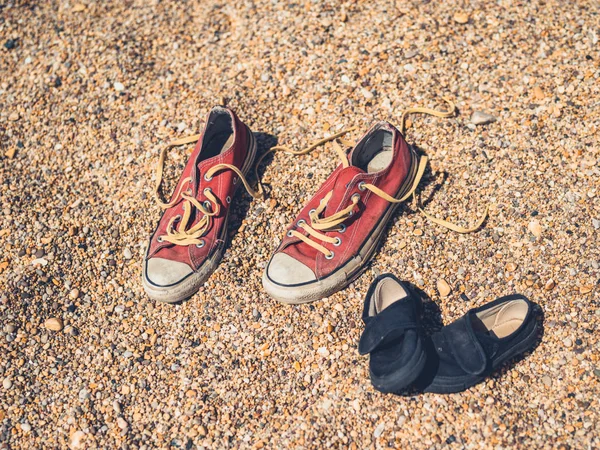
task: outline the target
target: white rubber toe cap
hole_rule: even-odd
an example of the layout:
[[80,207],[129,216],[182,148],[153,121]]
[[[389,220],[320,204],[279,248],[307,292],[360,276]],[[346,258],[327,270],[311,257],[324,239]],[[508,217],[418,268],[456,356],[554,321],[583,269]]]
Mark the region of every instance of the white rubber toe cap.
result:
[[315,281],[316,281],[316,277],[312,270],[301,262],[284,253],[276,253],[272,258],[267,269],[267,276],[274,282],[281,285],[293,285]]
[[169,286],[179,282],[193,272],[191,268],[188,264],[167,259],[161,258],[152,258],[147,261],[146,272],[146,276],[149,281],[155,285],[160,286]]

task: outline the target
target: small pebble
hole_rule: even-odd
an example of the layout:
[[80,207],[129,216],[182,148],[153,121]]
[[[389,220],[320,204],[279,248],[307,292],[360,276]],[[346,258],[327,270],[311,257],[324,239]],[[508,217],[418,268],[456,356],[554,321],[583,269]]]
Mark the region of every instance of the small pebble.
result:
[[437,284],[437,288],[439,293],[441,297],[446,297],[450,294],[451,290],[451,288],[448,284],[444,279],[438,279]]
[[11,50],[15,48],[16,46],[17,40],[15,39],[8,39],[4,44],[4,46],[6,49]]
[[90,394],[88,390],[84,389],[81,389],[79,392],[78,396],[80,401],[83,402],[88,399],[90,398]]
[[528,228],[531,233],[536,237],[540,237],[542,233],[541,227],[539,222],[540,221],[534,220],[529,223]]
[[496,121],[496,117],[487,113],[480,111],[474,111],[471,117],[471,122],[475,125],[483,125],[491,123]]
[[81,430],[77,430],[71,435],[70,444],[70,448],[74,450],[78,449],[83,448],[84,441],[85,437],[85,433]]
[[63,328],[63,323],[61,319],[59,318],[51,318],[46,320],[44,324],[45,328],[51,331],[61,331]]
[[465,12],[456,12],[453,17],[454,21],[460,24],[464,24],[468,23],[469,19],[469,15]]
[[586,294],[592,292],[592,291],[594,287],[593,285],[582,285],[584,286],[580,286],[579,290],[581,294]]
[[77,336],[79,333],[78,329],[71,325],[67,325],[63,330],[65,334],[67,334],[71,336]]
[[49,262],[45,259],[43,258],[37,258],[31,261],[32,266],[33,265],[39,265],[43,267],[47,265],[48,263]]
[[123,255],[124,259],[128,260],[132,259],[133,256],[131,250],[129,248],[125,248],[123,252]]
[[325,347],[321,347],[318,349],[318,353],[322,356],[325,357],[325,358],[329,356],[330,354],[329,350]]
[[548,291],[552,290],[556,285],[555,281],[552,279],[550,279],[545,283],[544,288],[547,292]]
[[12,382],[10,378],[4,378],[3,381],[3,388],[6,390],[10,389],[12,386]]

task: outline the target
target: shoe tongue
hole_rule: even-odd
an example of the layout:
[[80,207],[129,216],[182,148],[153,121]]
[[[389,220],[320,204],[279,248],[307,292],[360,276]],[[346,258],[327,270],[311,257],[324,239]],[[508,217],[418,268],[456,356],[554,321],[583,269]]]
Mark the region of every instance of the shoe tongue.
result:
[[333,193],[323,214],[327,216],[335,213],[339,206],[344,209],[347,205],[339,205],[343,198],[348,188],[345,186],[350,182],[351,182],[356,175],[365,173],[363,170],[355,166],[350,166],[345,168],[344,168],[338,173],[334,182]]
[[396,127],[390,123],[386,121],[381,121],[373,125],[371,129],[359,140],[351,151],[348,156],[349,161],[351,162],[354,160],[356,152],[360,152],[369,141],[373,138],[377,131],[382,130],[387,131],[391,133],[391,140],[387,143],[392,146],[396,143],[397,136],[401,139],[403,138],[402,135]]

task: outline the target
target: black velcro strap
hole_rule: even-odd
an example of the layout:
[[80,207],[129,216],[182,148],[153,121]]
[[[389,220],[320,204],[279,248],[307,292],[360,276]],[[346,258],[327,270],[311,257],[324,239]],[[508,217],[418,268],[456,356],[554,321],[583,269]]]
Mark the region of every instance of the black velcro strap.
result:
[[456,362],[465,372],[474,375],[478,375],[484,372],[487,366],[487,357],[480,343],[477,339],[473,331],[469,315],[467,315],[452,323],[443,328],[442,332]]
[[403,301],[399,301],[384,310],[376,316],[368,319],[365,328],[359,342],[358,350],[361,355],[370,353],[381,345],[381,344],[392,332],[403,331],[417,328],[417,323],[413,314],[406,314],[407,310],[406,305],[402,305]]

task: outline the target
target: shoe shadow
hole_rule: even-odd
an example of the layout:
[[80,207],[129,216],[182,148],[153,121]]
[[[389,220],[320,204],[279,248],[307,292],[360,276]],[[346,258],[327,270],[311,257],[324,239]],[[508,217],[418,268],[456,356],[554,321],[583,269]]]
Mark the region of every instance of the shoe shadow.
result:
[[[436,193],[440,191],[445,184],[448,178],[448,173],[444,171],[434,175],[429,164],[428,164],[421,180],[415,192],[415,196],[419,196],[421,192],[425,191],[428,186],[433,184],[433,187],[427,198],[421,201],[421,205],[424,209],[432,200]],[[386,228],[376,247],[374,255],[381,250],[391,231],[398,217],[405,213],[410,213],[414,214],[418,211],[412,207],[412,197],[401,204],[391,217],[386,226]],[[411,144],[412,147],[416,152],[418,156],[422,156],[425,152],[417,145]],[[365,272],[373,263],[373,258],[371,258],[364,268]],[[488,219],[487,217],[480,228],[484,229]]]
[[[435,176],[428,165],[423,177],[422,181],[419,185],[420,189],[417,190],[416,194],[419,195],[419,193],[424,191],[426,186],[433,185],[431,191],[426,198],[419,198],[421,207],[425,209],[429,203],[431,203],[436,194],[442,189],[449,177],[448,172],[444,171],[440,171]],[[480,226],[479,231],[484,230],[489,219],[489,215]],[[424,152],[420,147],[413,145],[412,147],[416,150],[418,155],[424,154]]]
[[[230,213],[228,224],[227,237],[224,250],[225,252],[231,247],[232,238],[238,231],[244,219],[248,215],[252,203],[254,199],[245,189],[241,188],[236,194],[235,201],[232,202],[233,207]],[[253,132],[257,142],[257,153],[255,161],[272,147],[276,145],[278,141],[277,137],[271,134],[260,132]],[[272,154],[266,157],[261,163],[258,169],[258,175],[261,179],[264,172],[273,159]],[[251,186],[256,186],[257,180],[254,179],[254,163],[247,175]],[[263,212],[258,210],[254,213],[257,215]]]
[[[409,212],[414,214],[417,213],[417,209],[412,208],[412,197],[401,204],[399,206],[392,215],[386,226],[385,230],[380,238],[373,255],[375,255],[380,252],[392,229],[395,223],[397,218],[401,215]],[[429,164],[427,166],[415,193],[416,195],[425,190],[426,187],[435,182],[438,177],[433,175]],[[432,191],[425,202],[429,203],[435,194],[435,193],[439,191],[448,177],[447,172],[442,172],[442,180],[435,185]],[[417,145],[410,145],[414,148],[418,156],[425,154]],[[371,258],[365,266],[363,271],[366,271],[373,264],[374,258]],[[391,250],[395,253],[394,249]]]
[[[429,386],[438,370],[439,362],[431,336],[435,332],[440,330],[443,326],[439,307],[432,301],[427,302],[429,303],[424,302],[424,313],[422,323],[424,334],[424,344],[427,357],[426,365],[415,382],[405,390],[394,394],[403,397],[411,397],[425,393],[425,389]],[[542,342],[544,334],[544,323],[545,317],[542,308],[537,304],[532,301],[534,318],[538,321],[538,330],[535,341],[532,345],[531,349],[507,361],[495,369],[491,367],[487,369],[482,378],[477,384],[482,382],[489,378],[499,378],[505,375],[508,370],[521,361],[527,358],[539,345]],[[427,317],[428,314],[427,307],[432,317]]]

